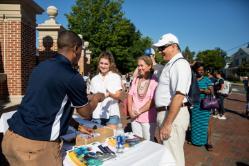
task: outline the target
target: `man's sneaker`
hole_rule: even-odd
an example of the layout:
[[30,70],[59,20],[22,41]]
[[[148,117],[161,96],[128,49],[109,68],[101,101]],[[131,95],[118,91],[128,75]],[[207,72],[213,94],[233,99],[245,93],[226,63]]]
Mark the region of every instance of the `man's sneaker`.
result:
[[218,119],[222,120],[226,120],[227,119],[223,114],[222,116],[218,116]]
[[214,118],[218,118],[220,116],[218,114],[216,115],[211,116]]

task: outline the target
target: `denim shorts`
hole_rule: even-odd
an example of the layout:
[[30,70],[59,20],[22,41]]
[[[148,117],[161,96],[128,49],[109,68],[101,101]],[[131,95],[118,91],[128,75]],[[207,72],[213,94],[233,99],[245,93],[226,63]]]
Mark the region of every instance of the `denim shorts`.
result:
[[92,119],[92,122],[105,126],[108,125],[118,125],[120,123],[120,119],[119,116],[115,115],[114,116],[110,116],[109,119],[99,118],[101,119]]

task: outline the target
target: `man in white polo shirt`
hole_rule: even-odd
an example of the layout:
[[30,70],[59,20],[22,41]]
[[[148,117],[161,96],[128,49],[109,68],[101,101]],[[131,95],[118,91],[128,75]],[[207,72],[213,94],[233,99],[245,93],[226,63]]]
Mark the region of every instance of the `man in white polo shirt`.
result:
[[186,131],[188,127],[189,121],[189,114],[187,106],[187,100],[186,95],[188,94],[191,82],[191,69],[189,64],[183,57],[180,51],[179,43],[177,37],[172,34],[168,33],[168,34],[163,35],[159,41],[153,45],[158,48],[159,53],[163,56],[163,58],[167,63],[164,68],[159,79],[159,83],[155,95],[155,102],[158,112],[157,117],[157,121],[159,129],[159,135],[160,139],[166,147],[170,150],[174,157],[176,161],[176,166],[184,166],[185,164],[183,145],[184,145]]

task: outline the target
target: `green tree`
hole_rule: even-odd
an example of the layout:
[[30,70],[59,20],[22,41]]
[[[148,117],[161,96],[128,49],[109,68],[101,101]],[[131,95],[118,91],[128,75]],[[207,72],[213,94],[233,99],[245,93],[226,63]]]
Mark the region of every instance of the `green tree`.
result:
[[165,60],[164,60],[162,55],[157,51],[155,53],[155,58],[157,63],[164,65],[166,64]]
[[150,38],[146,37],[142,37],[141,33],[137,30],[133,23],[129,20],[124,17],[124,13],[121,11],[123,2],[123,0],[77,0],[75,5],[72,7],[72,11],[68,14],[66,14],[69,24],[69,28],[77,33],[82,35],[84,40],[86,40],[90,42],[89,48],[92,52],[92,62],[94,65],[94,71],[96,68],[97,59],[101,51],[108,50],[112,52],[115,58],[117,66],[122,73],[125,73],[131,71],[135,68],[136,64],[136,58],[141,55],[142,55],[145,48],[150,47],[152,42]]
[[193,59],[195,52],[191,51],[190,50],[188,46],[182,51],[183,56],[191,63],[193,62]]
[[197,54],[197,59],[195,60],[200,61],[204,63],[204,67],[207,67],[205,68],[213,70],[218,70],[222,69],[225,65],[225,58],[226,54],[223,50],[219,49],[216,49],[212,50],[208,50],[202,51]]

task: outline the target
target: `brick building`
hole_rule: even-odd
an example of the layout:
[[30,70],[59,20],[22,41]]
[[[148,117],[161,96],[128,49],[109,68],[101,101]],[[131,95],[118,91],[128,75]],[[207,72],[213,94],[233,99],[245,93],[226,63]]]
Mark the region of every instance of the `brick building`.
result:
[[[32,0],[1,0],[0,3],[0,101],[8,101],[18,103],[20,102],[23,95],[24,95],[28,80],[33,68],[40,62],[53,56],[57,51],[57,38],[59,33],[65,29],[62,25],[57,23],[55,19],[58,13],[57,7],[51,6],[47,7],[47,13],[50,18],[37,26],[36,21],[36,15],[45,11],[42,8]],[[82,74],[87,75],[90,70],[90,59],[91,51],[87,49],[89,43],[85,41],[83,48],[82,55],[79,62],[79,72]],[[38,32],[38,47],[36,50],[36,29]]]
[[32,70],[35,65],[36,41],[36,15],[41,14],[44,10],[32,0],[1,0],[0,3],[0,100],[7,99],[12,101],[16,100],[20,100],[24,93],[29,76]]

